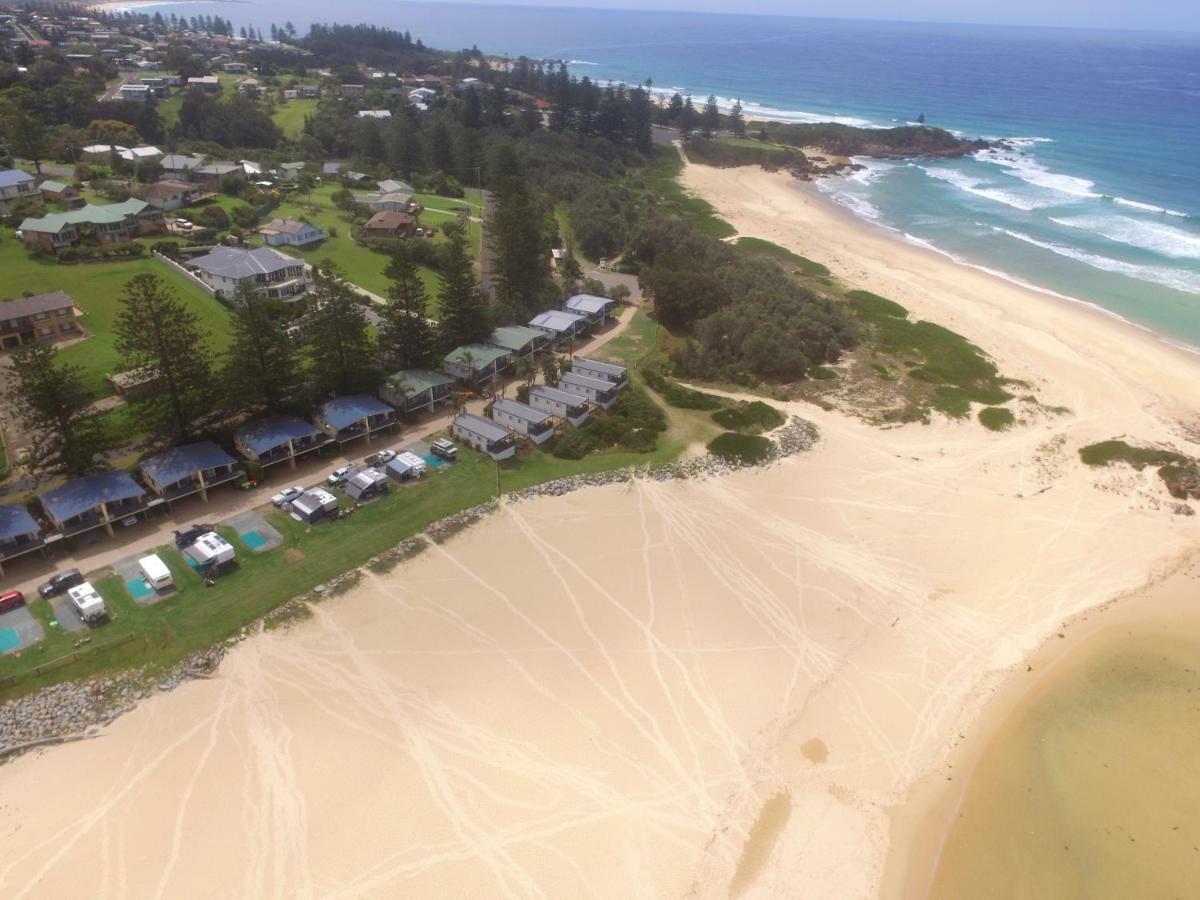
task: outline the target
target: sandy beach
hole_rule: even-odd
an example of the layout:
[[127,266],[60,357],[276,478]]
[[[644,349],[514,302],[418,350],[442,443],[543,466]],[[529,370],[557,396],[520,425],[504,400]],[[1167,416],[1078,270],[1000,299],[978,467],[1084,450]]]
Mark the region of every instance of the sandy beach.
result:
[[945,778],[944,764],[964,736],[986,728],[981,716],[1001,684],[1026,675],[1026,660],[1068,621],[1124,592],[1136,604],[1141,586],[1200,544],[1198,519],[1179,515],[1152,473],[1083,468],[1077,447],[1120,435],[1195,452],[1200,358],[1080,305],[1040,295],[873,232],[784,174],[688,167],[684,184],[713,203],[741,234],[770,239],[969,337],[1048,404],[1070,408],[995,435],[968,421],[880,430],[840,414],[794,405],[823,430],[818,448],[765,470],[685,483],[638,482],[512,505],[441,547],[317,607],[314,621],[246,639],[212,678],[151,699],[92,739],[29,755],[0,768],[4,844],[0,890],[5,896],[164,896],[873,897],[882,891],[889,850],[918,826],[892,814],[920,786]]

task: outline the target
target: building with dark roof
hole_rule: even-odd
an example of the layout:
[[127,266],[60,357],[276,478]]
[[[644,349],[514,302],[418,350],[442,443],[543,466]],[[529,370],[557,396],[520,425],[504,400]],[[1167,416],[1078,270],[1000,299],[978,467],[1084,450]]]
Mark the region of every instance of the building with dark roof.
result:
[[300,300],[310,285],[303,261],[286,255],[270,248],[262,247],[251,250],[224,246],[217,246],[207,254],[190,260],[187,265],[223,299],[232,299],[240,287],[246,287],[261,295],[292,302]]
[[0,573],[3,572],[2,562],[19,556],[43,546],[40,527],[26,508],[20,505],[0,505]]
[[60,291],[0,302],[0,349],[11,349],[36,340],[53,341],[82,335],[74,315],[75,303],[70,296]]
[[144,461],[140,465],[141,474],[147,485],[159,496],[170,501],[199,492],[203,500],[208,501],[207,489],[237,479],[243,474],[241,464],[213,442],[206,441],[175,447]]
[[75,535],[102,526],[111,535],[113,522],[139,513],[146,509],[149,499],[146,490],[124,471],[108,471],[72,480],[39,496],[39,501],[47,517],[63,536]]
[[8,216],[11,212],[13,205],[19,201],[26,200],[38,206],[44,206],[43,199],[35,178],[27,172],[17,169],[0,170],[0,216]]
[[151,206],[163,211],[172,211],[190,205],[200,199],[202,193],[198,187],[188,182],[167,179],[143,186],[139,190],[140,197]]
[[451,430],[454,435],[464,442],[497,461],[508,459],[515,455],[516,447],[512,431],[491,421],[469,413],[462,413],[454,419]]
[[369,395],[353,395],[332,399],[318,408],[314,421],[328,436],[341,443],[365,436],[369,439],[376,432],[394,426],[397,421],[397,413],[393,407]]
[[279,416],[250,423],[237,431],[235,435],[235,447],[244,457],[263,466],[268,466],[286,460],[294,468],[296,459],[329,443],[331,439],[318,427],[297,417]]
[[384,210],[375,213],[364,225],[364,235],[368,237],[385,238],[399,238],[410,237],[415,233],[416,225],[416,218],[410,213],[399,210]]
[[379,390],[380,397],[389,404],[407,414],[435,408],[437,404],[448,400],[453,379],[441,373],[422,369],[413,369],[396,372],[386,380]]

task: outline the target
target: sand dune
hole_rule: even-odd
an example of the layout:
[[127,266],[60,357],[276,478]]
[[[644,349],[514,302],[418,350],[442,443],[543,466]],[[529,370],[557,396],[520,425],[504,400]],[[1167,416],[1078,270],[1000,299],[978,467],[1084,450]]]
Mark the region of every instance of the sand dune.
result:
[[94,739],[31,755],[0,769],[4,846],[0,890],[5,896],[165,896],[866,897],[877,893],[889,842],[889,812],[971,726],[994,684],[1069,616],[1132,587],[1200,538],[1195,520],[1176,516],[1150,473],[1090,472],[1076,462],[1077,445],[1123,433],[1184,444],[1181,420],[1194,402],[1200,362],[1098,315],[1035,295],[851,226],[777,175],[689,169],[686,178],[743,230],[790,246],[974,339],[1012,375],[1035,381],[1040,398],[1073,410],[997,436],[973,424],[945,423],[880,431],[839,415],[797,406],[822,427],[823,441],[813,452],[767,469],[704,482],[631,484],[512,505],[448,544],[317,608],[315,621],[246,640],[214,678],[150,700]]

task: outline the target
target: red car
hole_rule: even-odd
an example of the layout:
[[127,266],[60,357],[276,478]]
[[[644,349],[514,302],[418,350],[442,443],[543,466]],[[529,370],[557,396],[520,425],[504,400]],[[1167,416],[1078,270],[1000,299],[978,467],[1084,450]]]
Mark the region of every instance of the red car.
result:
[[26,601],[23,594],[19,591],[13,590],[0,594],[0,612],[8,611],[24,605]]

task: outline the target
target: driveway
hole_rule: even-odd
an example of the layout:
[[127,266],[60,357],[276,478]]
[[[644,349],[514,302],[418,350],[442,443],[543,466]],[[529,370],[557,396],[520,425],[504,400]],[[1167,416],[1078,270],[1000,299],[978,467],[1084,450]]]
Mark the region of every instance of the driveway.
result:
[[[0,654],[17,651],[41,641],[44,636],[43,626],[32,615],[26,605],[0,613]],[[26,592],[26,597],[37,597],[36,586],[30,592]]]

